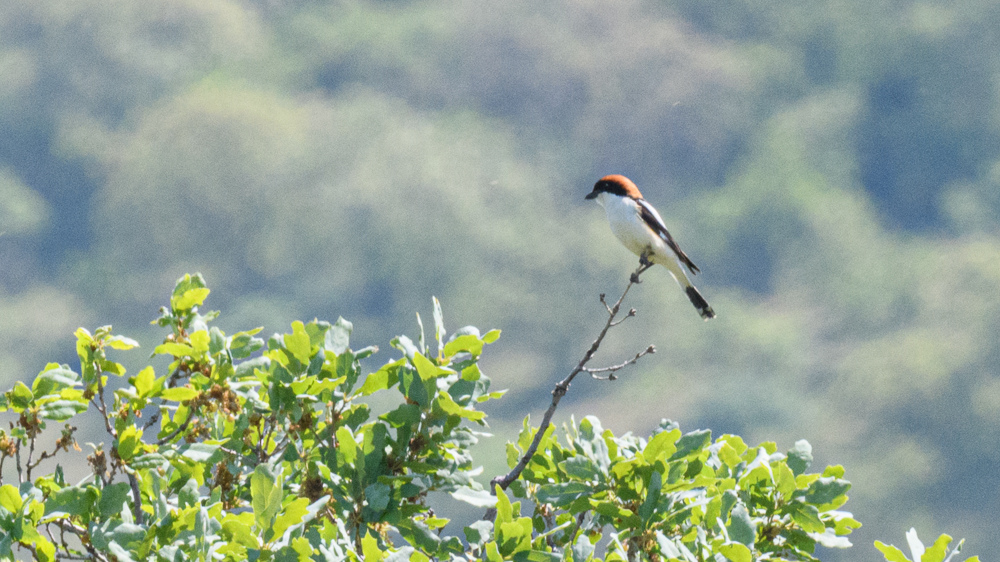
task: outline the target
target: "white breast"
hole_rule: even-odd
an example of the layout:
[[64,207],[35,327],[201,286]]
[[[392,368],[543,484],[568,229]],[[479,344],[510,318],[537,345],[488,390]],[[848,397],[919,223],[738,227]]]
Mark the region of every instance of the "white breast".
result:
[[607,194],[602,192],[598,199],[604,208],[613,233],[628,249],[637,255],[642,254],[647,248],[658,246],[661,241],[643,223],[640,217],[637,203],[630,199]]

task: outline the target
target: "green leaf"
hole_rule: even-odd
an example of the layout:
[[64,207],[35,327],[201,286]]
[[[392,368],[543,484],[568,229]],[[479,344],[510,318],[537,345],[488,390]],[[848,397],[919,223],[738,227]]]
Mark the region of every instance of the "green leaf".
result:
[[823,477],[816,480],[809,488],[805,496],[807,502],[820,506],[824,506],[830,504],[838,505],[842,504],[841,497],[850,489],[851,485],[848,481],[837,478],[829,477]]
[[177,280],[175,287],[172,293],[172,299],[182,295],[187,291],[196,288],[202,288],[207,286],[203,277],[199,272],[194,274],[186,274]]
[[223,332],[218,327],[212,327],[209,332],[209,337],[210,339],[208,349],[209,353],[214,356],[218,354],[224,350],[226,345],[226,339]]
[[141,470],[153,468],[161,468],[170,462],[160,453],[152,452],[154,453],[145,453],[135,457],[130,464],[131,467],[136,470]]
[[442,390],[437,393],[436,399],[437,403],[445,413],[458,416],[471,421],[479,421],[485,418],[486,414],[480,411],[465,409],[455,402],[447,392]]
[[161,344],[154,348],[154,354],[161,354],[170,355],[176,357],[187,357],[195,355],[195,352],[193,347],[189,345],[175,342],[166,342],[168,343]]
[[428,408],[430,405],[430,398],[427,387],[417,371],[408,367],[400,370],[399,377],[400,389],[403,394],[408,400],[417,404],[422,408]]
[[190,400],[198,396],[200,392],[192,388],[186,386],[184,387],[177,387],[164,389],[161,396],[164,400],[180,402]]
[[737,543],[728,543],[720,546],[718,550],[725,557],[732,562],[752,562],[753,559],[751,550],[743,544]]
[[[584,561],[591,559],[595,550],[595,546],[587,535],[583,533],[581,533],[573,544],[571,549],[573,560]],[[658,540],[663,535],[657,531],[657,536]]]
[[433,316],[435,324],[435,338],[437,342],[439,355],[443,350],[444,340],[446,333],[443,321],[443,314],[440,302],[436,296],[432,296],[433,304]]
[[426,552],[436,552],[441,541],[440,537],[435,533],[422,521],[411,518],[405,518],[397,525],[397,529],[406,541],[418,548]]
[[261,464],[256,467],[251,477],[251,491],[252,507],[256,524],[259,530],[265,530],[271,528],[271,522],[275,516],[281,509],[282,489],[271,469],[265,465]]
[[796,476],[805,473],[813,460],[812,449],[811,445],[804,439],[796,442],[793,447],[787,453],[787,463]]
[[491,507],[495,506],[497,502],[497,498],[485,490],[475,490],[467,486],[462,486],[450,493],[456,499],[477,507]]
[[[468,526],[463,529],[466,539],[471,544],[478,545],[482,545],[492,537],[493,523],[489,521],[481,520]],[[486,506],[477,506],[481,508]]]
[[557,507],[563,507],[568,505],[579,498],[587,497],[595,492],[594,486],[581,482],[569,482],[567,483],[547,484],[540,486],[536,491],[535,495],[539,502],[544,503],[550,503]]
[[506,557],[510,557],[516,553],[524,552],[530,550],[531,541],[533,528],[532,527],[531,519],[526,517],[522,517],[509,522],[503,522],[496,525],[496,532],[497,542],[499,543],[500,551]]
[[313,550],[308,538],[303,537],[296,537],[291,540],[291,548],[295,551],[298,556],[298,562],[309,562],[312,558]]
[[[224,518],[222,522],[222,531],[221,535],[228,540],[236,543],[245,547],[257,549],[260,548],[260,543],[257,537],[253,532],[249,524],[236,515],[229,513]],[[251,522],[253,520],[251,515]]]
[[50,541],[39,535],[33,538],[31,542],[34,548],[38,562],[50,562],[56,560],[55,555],[55,546]]
[[491,330],[482,336],[481,340],[482,339],[484,343],[489,344],[493,343],[498,340],[501,334],[501,330],[497,329],[493,329],[495,330]]
[[687,457],[698,453],[705,449],[711,442],[711,430],[697,430],[684,435],[676,442],[676,451],[667,459],[671,461]]
[[309,334],[306,332],[304,324],[300,321],[294,321],[292,324],[293,333],[283,335],[283,342],[286,349],[302,364],[308,364],[312,355],[311,350],[311,344]]
[[17,488],[9,484],[7,484],[0,487],[0,507],[2,507],[12,514],[18,514],[23,506],[23,501]]
[[210,341],[210,334],[205,330],[197,330],[190,334],[188,338],[189,343],[197,354],[201,355],[209,351]]
[[941,534],[931,546],[927,548],[925,552],[921,558],[920,562],[942,562],[945,558],[948,552],[948,545],[952,542],[952,537],[946,534]]
[[129,509],[125,504],[131,497],[129,484],[125,482],[120,482],[105,487],[101,490],[98,505],[99,512],[102,518],[107,519],[119,515],[123,509]]
[[34,397],[32,391],[22,381],[17,381],[11,391],[9,391],[11,405],[20,410],[22,410],[30,405]]
[[731,446],[729,442],[724,442],[718,451],[718,458],[723,461],[723,463],[731,469],[742,463],[742,458],[735,448]]
[[90,486],[83,488],[74,486],[61,489],[52,494],[45,502],[45,509],[47,516],[63,513],[73,516],[78,516],[82,517],[89,512],[98,499],[98,492],[97,488]]
[[646,493],[646,497],[639,509],[637,513],[646,525],[647,528],[659,502],[662,483],[662,476],[660,472],[654,470],[650,476],[650,481]]
[[204,287],[189,289],[183,292],[180,296],[176,296],[171,299],[171,308],[177,311],[185,311],[193,308],[193,307],[202,305],[205,299],[210,294],[210,289]]
[[598,466],[594,463],[592,459],[582,455],[578,455],[569,458],[558,465],[571,477],[577,480],[599,480],[603,475]]
[[88,408],[87,402],[68,400],[55,400],[46,403],[41,406],[39,410],[39,415],[44,419],[55,421],[64,421],[72,417],[78,413],[85,412]]
[[32,385],[32,391],[34,398],[40,398],[47,395],[56,393],[61,389],[74,387],[78,385],[80,380],[80,376],[68,368],[54,363],[49,363],[45,368],[35,379]]
[[104,340],[107,345],[116,350],[128,350],[140,347],[137,341],[127,337],[118,335],[108,337]]
[[263,347],[264,343],[262,339],[253,337],[256,334],[260,332],[263,328],[256,328],[253,330],[234,334],[231,339],[230,348],[234,359],[244,359],[248,357],[253,353]]
[[792,470],[784,463],[778,463],[772,468],[775,488],[777,492],[787,497],[792,495],[797,490],[795,476]]
[[630,510],[620,507],[617,503],[610,501],[605,501],[595,502],[591,500],[592,507],[597,513],[613,519],[619,519],[628,520],[633,514]]
[[730,516],[730,524],[726,527],[732,540],[748,546],[753,546],[756,539],[756,527],[747,509],[742,503],[738,503],[732,510]]
[[862,526],[860,522],[851,517],[849,513],[841,512],[841,514],[837,517],[834,528],[837,535],[845,535],[849,534],[854,530]]
[[793,521],[799,525],[805,532],[819,533],[823,533],[826,527],[820,518],[818,509],[813,505],[806,504],[800,501],[793,501],[786,505],[784,511],[790,515]]
[[497,499],[497,516],[495,523],[507,522],[512,521],[513,509],[508,497],[507,497],[505,492],[499,485],[495,485],[495,495]]
[[142,434],[142,430],[133,425],[125,428],[119,435],[117,442],[116,449],[120,458],[125,461],[129,461],[135,456],[137,452],[142,452],[143,446],[141,439]]
[[324,347],[338,355],[340,355],[348,349],[350,336],[353,330],[353,324],[339,316],[338,319],[334,324],[330,330],[326,332]]
[[387,508],[392,496],[392,490],[388,485],[381,483],[374,483],[365,488],[365,497],[369,508],[380,514]]
[[821,533],[809,533],[808,536],[818,544],[827,548],[848,548],[852,546],[852,544],[848,538],[844,536],[838,536],[833,528],[828,527]]
[[445,345],[443,353],[445,357],[451,357],[460,352],[467,352],[476,357],[482,354],[484,343],[478,336],[471,334],[466,334],[454,338]]
[[338,446],[338,451],[343,457],[346,464],[353,465],[357,457],[358,446],[351,432],[347,427],[342,426],[336,429],[336,434]]
[[652,463],[662,456],[668,458],[674,454],[677,449],[676,444],[681,435],[681,431],[677,428],[667,431],[662,431],[653,436],[648,442],[642,453],[647,463]]
[[378,545],[378,542],[374,535],[369,533],[361,539],[363,560],[379,561],[384,559],[385,557]]
[[366,376],[364,383],[359,391],[362,396],[367,396],[379,391],[388,389],[398,383],[398,376],[397,374],[399,366],[405,363],[405,359],[401,359],[386,364],[377,371]]
[[425,332],[423,323],[420,314],[416,312],[416,319],[418,326],[419,330],[419,334],[417,344],[419,353],[428,353],[428,349],[426,345],[425,336]]
[[903,553],[901,550],[893,545],[887,545],[877,540],[873,544],[884,556],[887,562],[911,562]]
[[423,381],[428,381],[440,377],[456,373],[455,371],[437,366],[422,354],[416,353],[413,358],[413,364]]
[[182,447],[179,451],[183,457],[197,463],[208,463],[217,462],[221,457],[220,446],[216,444],[211,444],[202,442],[188,444]]
[[272,529],[275,537],[281,537],[288,528],[301,523],[308,513],[309,498],[297,498],[289,503],[281,512],[275,520]]
[[136,375],[134,384],[138,398],[147,397],[152,392],[156,378],[154,370],[151,366],[147,366]]

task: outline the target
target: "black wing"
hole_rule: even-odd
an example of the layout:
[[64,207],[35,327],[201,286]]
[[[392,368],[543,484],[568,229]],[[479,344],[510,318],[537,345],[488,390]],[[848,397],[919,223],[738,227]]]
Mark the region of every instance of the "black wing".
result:
[[700,270],[681,249],[666,228],[661,217],[655,209],[647,202],[643,199],[638,199],[639,210],[640,216],[646,225],[650,228],[663,239],[670,249],[675,253],[679,260],[687,266],[693,274],[697,274]]

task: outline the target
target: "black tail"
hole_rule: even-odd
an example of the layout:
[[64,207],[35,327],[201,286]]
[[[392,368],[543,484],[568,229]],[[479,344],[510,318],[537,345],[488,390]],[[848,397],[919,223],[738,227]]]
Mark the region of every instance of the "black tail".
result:
[[708,320],[714,318],[716,315],[714,311],[704,298],[694,286],[687,286],[686,291],[687,295],[703,319]]

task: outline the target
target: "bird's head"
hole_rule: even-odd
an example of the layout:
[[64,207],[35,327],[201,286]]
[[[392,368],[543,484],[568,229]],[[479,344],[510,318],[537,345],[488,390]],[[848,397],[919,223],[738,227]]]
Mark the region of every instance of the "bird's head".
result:
[[596,199],[603,193],[624,197],[629,197],[635,199],[642,199],[641,193],[633,182],[623,175],[614,174],[603,177],[596,183],[592,191],[584,199]]

